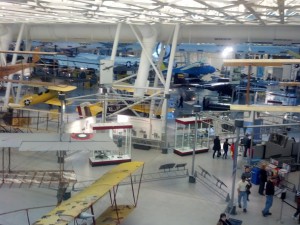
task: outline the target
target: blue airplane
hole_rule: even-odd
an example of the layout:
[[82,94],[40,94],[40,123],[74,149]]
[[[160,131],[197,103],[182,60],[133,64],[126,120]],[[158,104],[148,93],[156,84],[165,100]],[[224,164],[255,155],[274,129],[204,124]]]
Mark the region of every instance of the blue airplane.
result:
[[189,78],[198,78],[203,76],[204,75],[210,74],[216,72],[216,68],[212,66],[205,63],[200,62],[196,62],[186,66],[175,68],[173,70],[173,74],[188,74]]

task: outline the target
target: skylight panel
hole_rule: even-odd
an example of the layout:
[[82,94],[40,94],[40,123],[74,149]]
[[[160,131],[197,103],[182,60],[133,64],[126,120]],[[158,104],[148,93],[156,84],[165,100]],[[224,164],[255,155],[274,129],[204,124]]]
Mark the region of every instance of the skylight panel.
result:
[[186,14],[186,12],[180,9],[175,8],[168,6],[164,6],[160,11],[163,13],[170,14],[176,16],[182,16]]
[[189,7],[202,8],[203,6],[204,5],[200,3],[193,0],[181,0],[177,1],[171,0],[168,0],[164,1],[164,2],[176,5],[185,7]]

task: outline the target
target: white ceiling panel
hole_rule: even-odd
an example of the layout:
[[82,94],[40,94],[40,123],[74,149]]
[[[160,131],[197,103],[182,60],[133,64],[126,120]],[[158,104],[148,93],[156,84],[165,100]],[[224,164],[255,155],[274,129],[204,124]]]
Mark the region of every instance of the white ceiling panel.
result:
[[119,22],[137,24],[152,23],[175,24],[173,23],[190,24],[217,25],[230,25],[234,24],[245,25],[300,25],[300,0],[204,0],[117,0],[113,1],[103,0],[76,0],[72,1],[68,0],[4,0],[0,2],[0,23],[42,23],[99,24],[99,23],[114,24]]

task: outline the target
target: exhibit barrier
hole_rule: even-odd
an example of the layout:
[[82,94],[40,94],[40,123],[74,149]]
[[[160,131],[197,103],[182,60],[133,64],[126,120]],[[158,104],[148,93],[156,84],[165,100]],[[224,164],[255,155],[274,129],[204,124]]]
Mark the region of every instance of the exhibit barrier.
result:
[[222,198],[227,202],[229,202],[230,199],[229,192],[222,188],[227,188],[227,185],[220,179],[213,175],[212,175],[206,170],[200,166],[198,166],[201,171],[202,172],[200,172],[196,170],[195,173],[196,180],[204,185],[209,188],[209,190],[213,192],[217,195]]
[[[26,133],[39,131],[50,132],[59,132],[60,126],[60,113],[51,111],[43,110],[37,110],[26,108],[20,108],[8,111],[8,112],[1,111],[2,107],[0,110],[4,123],[0,124],[0,131],[10,133],[21,132]],[[72,114],[64,114],[64,122],[67,123],[74,120],[79,119]],[[52,115],[57,114],[57,117]]]

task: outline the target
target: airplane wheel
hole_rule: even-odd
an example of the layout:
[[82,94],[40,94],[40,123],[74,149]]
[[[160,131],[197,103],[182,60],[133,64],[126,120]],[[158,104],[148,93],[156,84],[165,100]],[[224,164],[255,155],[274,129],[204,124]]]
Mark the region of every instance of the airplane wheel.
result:
[[98,113],[97,112],[96,118],[101,118],[102,116],[102,112]]
[[27,100],[24,100],[24,104],[25,106],[29,106],[31,102],[29,99],[25,99]]

